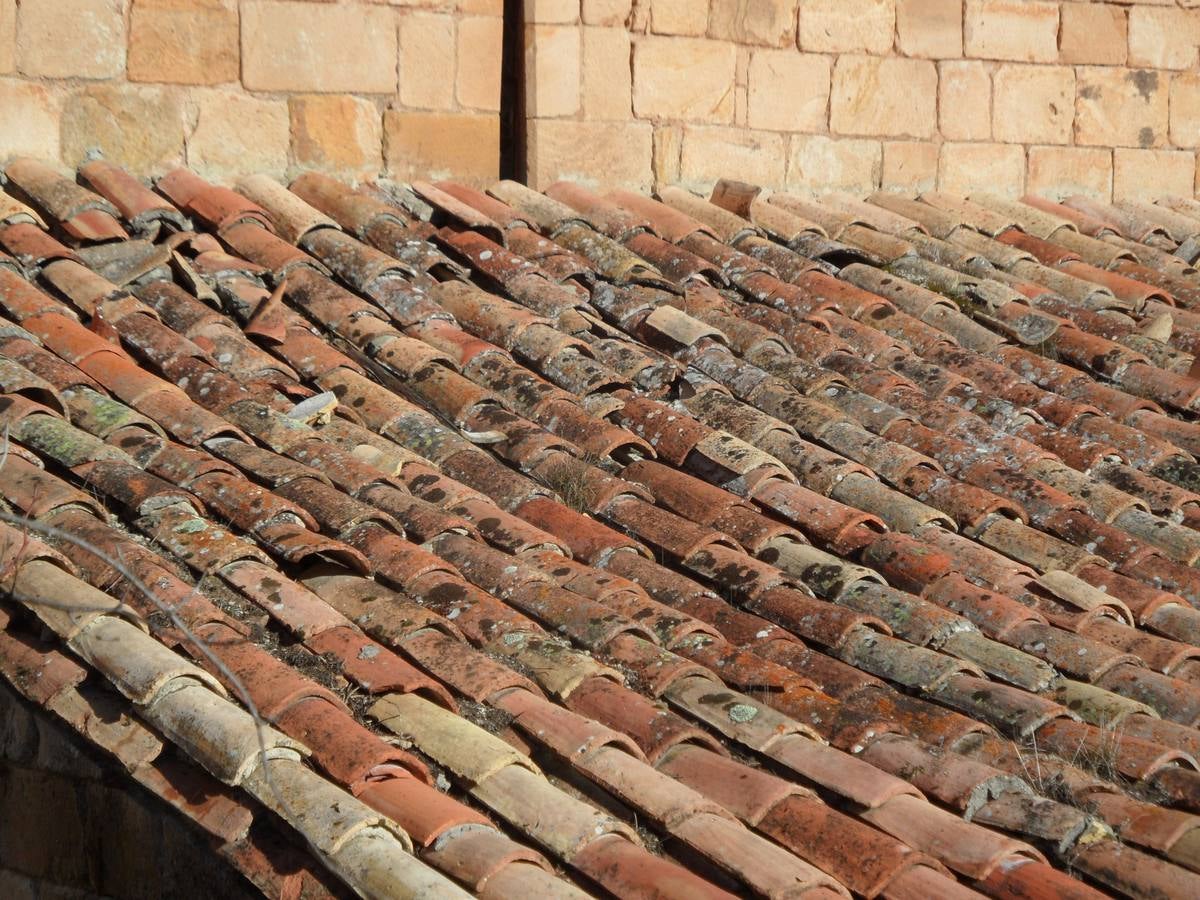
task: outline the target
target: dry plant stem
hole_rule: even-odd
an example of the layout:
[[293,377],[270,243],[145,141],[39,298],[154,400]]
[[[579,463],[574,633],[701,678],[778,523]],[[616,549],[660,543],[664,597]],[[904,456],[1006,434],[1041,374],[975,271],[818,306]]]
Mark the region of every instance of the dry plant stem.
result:
[[[125,564],[86,540],[54,527],[0,509],[0,522],[19,528],[24,535],[33,532],[47,538],[68,543],[100,559],[123,577],[178,629],[185,637],[231,686],[253,720],[266,785],[290,820],[297,818],[283,794],[275,785],[269,767],[264,733],[265,723],[240,678],[211,650],[203,639],[193,633],[176,611],[174,605],[164,603]],[[77,604],[61,604],[21,600],[30,603],[68,611],[85,609]],[[132,611],[116,599],[111,610],[100,610],[127,615]],[[1,468],[8,457],[7,433],[0,462]],[[320,855],[302,832],[298,831],[318,860]],[[193,594],[198,591],[198,586],[192,585]],[[93,607],[87,607],[88,612],[98,611]],[[20,565],[19,556],[13,565]]]

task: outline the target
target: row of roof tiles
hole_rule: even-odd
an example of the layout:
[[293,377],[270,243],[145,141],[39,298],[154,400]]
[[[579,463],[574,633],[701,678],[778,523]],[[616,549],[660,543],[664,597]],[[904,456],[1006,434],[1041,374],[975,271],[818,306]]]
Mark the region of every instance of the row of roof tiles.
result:
[[[10,508],[4,570],[23,609],[5,606],[0,665],[17,688],[115,754],[137,779],[205,827],[223,854],[265,890],[336,891],[329,872],[359,894],[683,895],[876,896],[1188,894],[1200,873],[1200,611],[1196,316],[1200,210],[1186,200],[1114,208],[1083,201],[773,195],[738,181],[721,182],[708,200],[669,188],[655,198],[557,183],[542,194],[506,181],[483,193],[451,182],[350,186],[310,173],[285,186],[256,175],[224,188],[179,169],[148,187],[107,162],[88,163],[73,180],[33,160],[10,163],[0,227],[0,415],[8,437],[0,489]],[[299,835],[286,865],[255,830],[279,822]],[[114,703],[135,714],[101,728],[95,710]]]

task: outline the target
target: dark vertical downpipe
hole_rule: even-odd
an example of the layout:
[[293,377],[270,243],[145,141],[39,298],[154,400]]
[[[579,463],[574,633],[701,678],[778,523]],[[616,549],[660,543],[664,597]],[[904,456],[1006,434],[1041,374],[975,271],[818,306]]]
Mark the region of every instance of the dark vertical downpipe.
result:
[[500,151],[499,176],[524,182],[526,178],[525,112],[525,73],[524,58],[525,50],[523,0],[504,0],[500,117]]

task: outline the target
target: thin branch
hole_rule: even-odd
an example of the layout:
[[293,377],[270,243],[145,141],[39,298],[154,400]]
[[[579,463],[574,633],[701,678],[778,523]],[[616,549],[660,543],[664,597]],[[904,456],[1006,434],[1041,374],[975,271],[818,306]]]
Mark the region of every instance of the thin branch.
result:
[[[84,539],[58,528],[0,509],[0,522],[19,528],[24,534],[31,531],[51,540],[65,542],[93,555],[117,572],[171,622],[229,684],[252,718],[254,725],[265,783],[291,821],[297,818],[282,793],[274,783],[269,766],[265,736],[266,725],[242,680],[209,648],[206,641],[195,634],[177,612],[175,605],[164,602],[122,561]],[[119,612],[127,606],[114,598],[114,607],[110,610],[73,604],[59,604],[35,601],[50,608],[60,608],[68,611],[107,612]],[[320,854],[303,833],[299,832],[319,859]],[[7,460],[8,448],[6,431],[2,459]],[[198,585],[193,585],[192,590],[198,594]],[[19,566],[19,558],[14,564]]]

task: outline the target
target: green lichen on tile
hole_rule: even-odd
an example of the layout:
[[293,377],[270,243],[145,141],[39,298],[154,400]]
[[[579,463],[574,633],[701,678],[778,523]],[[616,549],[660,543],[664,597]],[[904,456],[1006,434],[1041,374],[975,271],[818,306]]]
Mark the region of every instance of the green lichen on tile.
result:
[[179,534],[194,534],[206,531],[209,526],[205,520],[197,518],[193,518],[173,526],[172,531]]
[[133,460],[124,452],[73,426],[66,421],[49,415],[36,414],[24,418],[13,432],[14,437],[29,448],[45,454],[64,466],[71,467],[98,460],[111,460],[133,464]]
[[100,435],[106,435],[126,425],[144,423],[144,417],[125,404],[99,393],[89,387],[80,387],[63,393],[72,423],[90,432]]
[[744,724],[749,722],[756,718],[759,714],[759,710],[755,707],[747,704],[736,703],[729,707],[727,713],[730,719],[735,723]]

